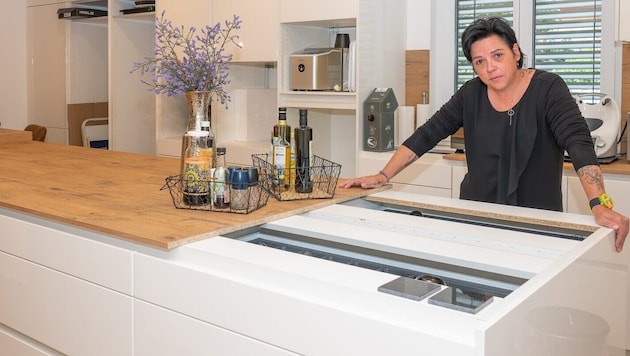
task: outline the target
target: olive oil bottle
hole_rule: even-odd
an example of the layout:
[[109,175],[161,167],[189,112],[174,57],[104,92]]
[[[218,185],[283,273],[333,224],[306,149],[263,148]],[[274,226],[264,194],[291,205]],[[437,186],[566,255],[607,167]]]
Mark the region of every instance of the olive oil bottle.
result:
[[278,119],[278,123],[273,127],[272,146],[272,163],[274,170],[275,185],[284,190],[288,189],[290,180],[291,139],[291,128],[286,121],[286,108],[279,108]]

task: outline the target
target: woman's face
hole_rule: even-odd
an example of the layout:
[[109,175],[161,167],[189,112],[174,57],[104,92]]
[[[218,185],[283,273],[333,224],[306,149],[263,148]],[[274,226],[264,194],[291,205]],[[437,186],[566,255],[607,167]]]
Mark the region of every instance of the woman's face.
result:
[[516,77],[518,70],[517,63],[521,55],[517,44],[516,43],[510,48],[498,35],[492,35],[483,39],[475,41],[471,47],[471,55],[473,68],[481,80],[491,89],[497,91],[501,91],[511,85]]

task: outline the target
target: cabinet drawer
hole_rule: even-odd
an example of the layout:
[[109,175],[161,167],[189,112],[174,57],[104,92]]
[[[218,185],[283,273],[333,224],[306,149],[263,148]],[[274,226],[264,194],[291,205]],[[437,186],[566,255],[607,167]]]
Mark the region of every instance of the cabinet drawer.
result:
[[132,301],[130,297],[5,253],[0,253],[0,323],[65,354],[76,355],[130,355],[132,342]]
[[63,231],[9,216],[0,215],[0,226],[4,227],[0,238],[0,250],[50,268],[115,290],[127,294],[131,294],[131,269],[132,251],[121,248]]
[[[137,300],[134,304],[134,355],[138,356],[183,355],[191,356],[200,355],[257,355],[277,356],[297,355],[288,351],[276,347],[186,316],[157,306]],[[179,337],[173,337],[173,330],[178,332]]]
[[56,356],[57,354],[47,351],[35,343],[31,343],[23,337],[16,334],[5,329],[0,325],[0,349],[4,355],[34,356]]

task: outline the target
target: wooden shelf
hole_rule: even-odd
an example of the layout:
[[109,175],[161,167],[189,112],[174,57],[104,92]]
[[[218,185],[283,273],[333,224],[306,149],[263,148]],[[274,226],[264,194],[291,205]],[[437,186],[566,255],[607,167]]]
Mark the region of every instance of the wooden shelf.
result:
[[280,106],[291,107],[316,108],[356,110],[357,106],[356,92],[326,92],[304,91],[290,91],[288,92],[281,92],[279,95],[279,100]]

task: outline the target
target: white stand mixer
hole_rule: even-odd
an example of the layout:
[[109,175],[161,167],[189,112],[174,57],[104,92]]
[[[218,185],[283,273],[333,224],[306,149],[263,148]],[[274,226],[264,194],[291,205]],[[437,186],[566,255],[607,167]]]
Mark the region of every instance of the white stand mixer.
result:
[[[620,115],[620,108],[614,99],[602,93],[577,94],[574,97],[583,116],[591,132],[595,151],[598,159],[609,162],[617,158],[618,151],[617,149],[619,137],[621,120]],[[585,102],[585,98],[599,98],[599,101]]]

